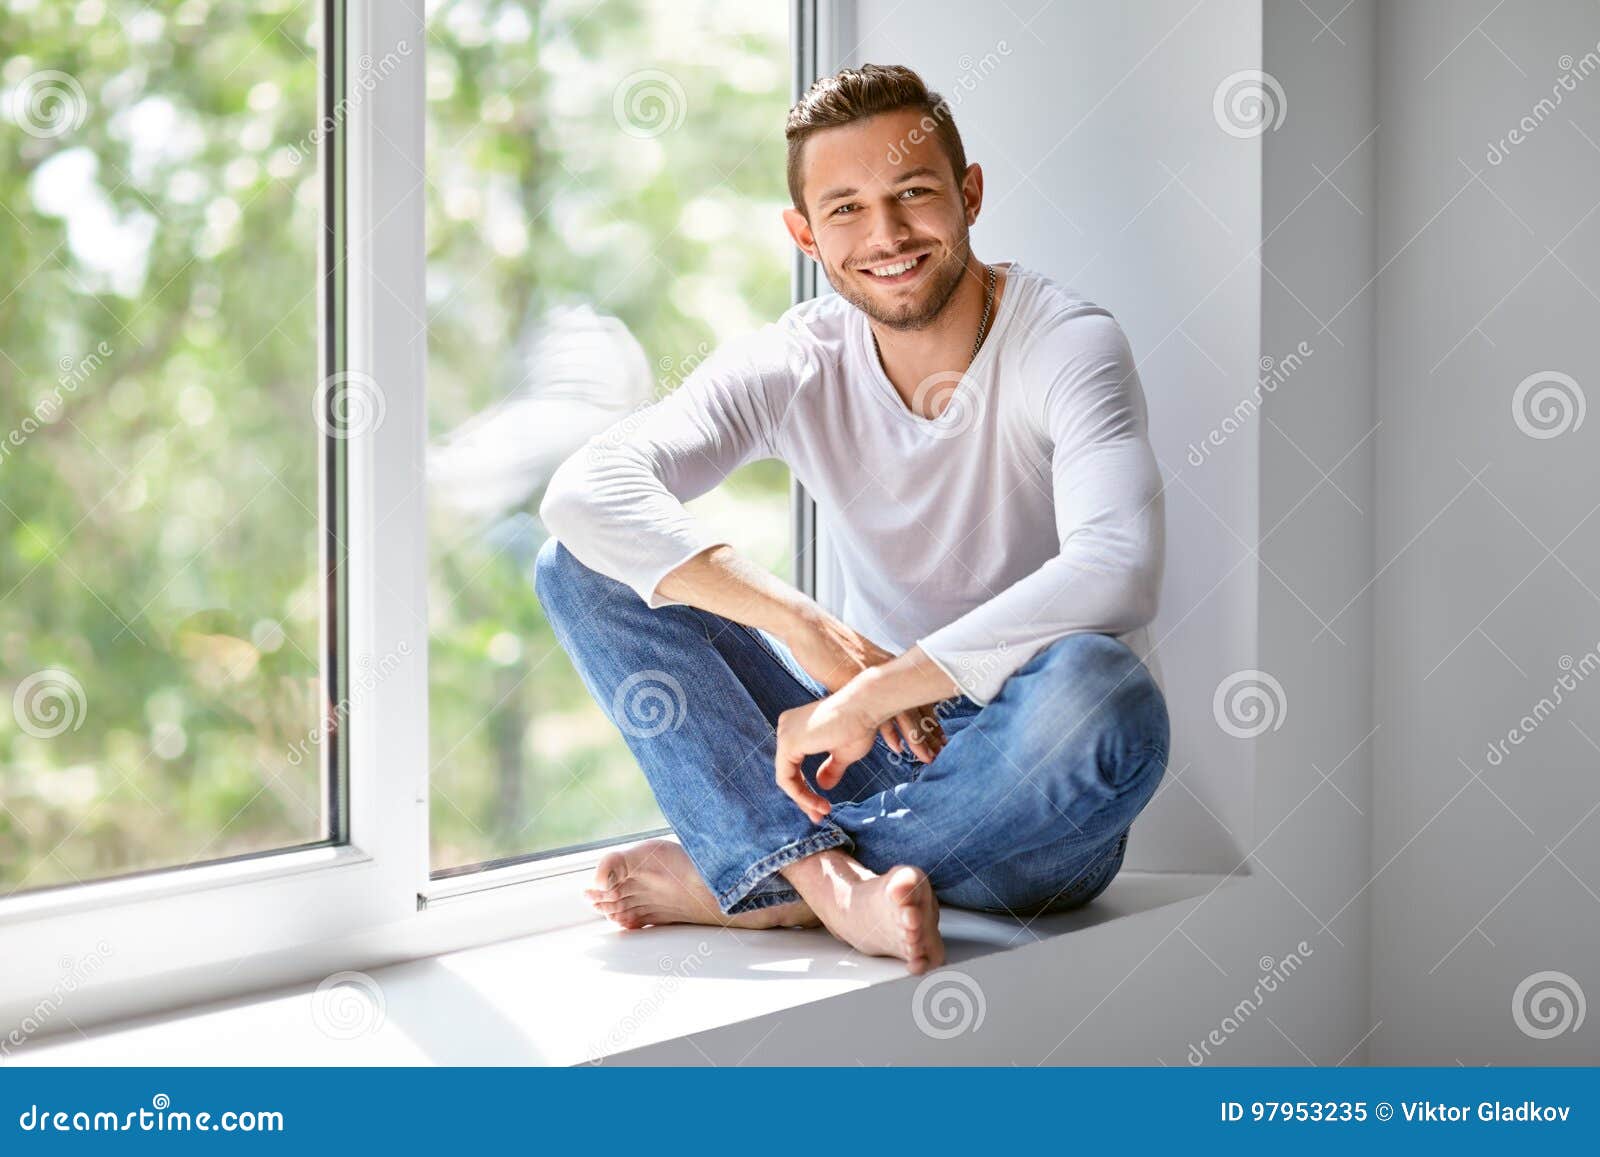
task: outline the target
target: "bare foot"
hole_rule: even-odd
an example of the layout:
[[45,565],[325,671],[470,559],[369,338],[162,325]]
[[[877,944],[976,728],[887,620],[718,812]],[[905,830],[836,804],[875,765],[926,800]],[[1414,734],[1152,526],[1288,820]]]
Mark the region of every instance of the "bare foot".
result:
[[830,932],[864,954],[902,958],[912,973],[922,973],[942,965],[946,956],[938,925],[938,904],[925,872],[913,866],[899,865],[881,876],[873,873],[847,854],[835,849],[805,858],[783,871]]
[[821,923],[802,900],[729,916],[724,914],[683,848],[674,841],[655,839],[604,855],[597,868],[594,886],[584,891],[596,911],[626,929],[653,925],[683,923],[761,929],[789,926],[817,926]]

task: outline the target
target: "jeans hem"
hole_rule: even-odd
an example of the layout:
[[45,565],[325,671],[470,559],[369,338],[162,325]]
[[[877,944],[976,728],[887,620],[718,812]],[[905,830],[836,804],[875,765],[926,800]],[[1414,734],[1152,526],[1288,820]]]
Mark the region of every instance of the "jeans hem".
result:
[[756,888],[790,864],[818,852],[844,846],[853,847],[853,839],[833,823],[828,823],[818,831],[788,844],[752,864],[734,885],[717,894],[718,907],[727,916],[800,900],[799,894],[779,877],[773,881],[776,885],[751,896]]

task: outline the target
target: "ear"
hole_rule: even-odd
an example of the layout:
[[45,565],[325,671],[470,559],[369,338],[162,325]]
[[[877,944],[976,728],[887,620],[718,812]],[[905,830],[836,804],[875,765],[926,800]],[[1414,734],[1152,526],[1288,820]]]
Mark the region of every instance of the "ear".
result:
[[962,193],[967,223],[969,227],[975,224],[981,211],[983,196],[983,175],[980,165],[972,163],[967,168],[961,182]]
[[785,226],[797,248],[814,260],[820,260],[814,235],[809,222],[804,214],[794,208],[786,208],[782,213]]

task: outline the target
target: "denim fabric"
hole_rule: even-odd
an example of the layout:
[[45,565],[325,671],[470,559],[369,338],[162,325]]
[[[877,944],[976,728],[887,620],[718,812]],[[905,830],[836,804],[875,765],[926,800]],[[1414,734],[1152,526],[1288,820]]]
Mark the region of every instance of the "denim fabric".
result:
[[[798,898],[779,870],[824,848],[843,847],[874,872],[908,863],[925,869],[942,904],[1028,916],[1079,907],[1103,891],[1121,867],[1130,824],[1156,791],[1168,758],[1169,722],[1163,695],[1143,665],[1125,645],[1104,634],[1070,634],[1044,649],[1013,674],[986,707],[958,695],[938,705],[948,743],[931,765],[895,754],[881,738],[826,796],[833,808],[821,824],[813,824],[774,782],[775,723],[781,713],[827,694],[769,633],[682,604],[650,609],[629,587],[587,568],[553,538],[540,550],[535,567],[536,590],[555,635],[598,704],[618,727],[649,782],[659,806],[725,913],[748,911]],[[818,754],[805,763],[808,778],[825,757]]]

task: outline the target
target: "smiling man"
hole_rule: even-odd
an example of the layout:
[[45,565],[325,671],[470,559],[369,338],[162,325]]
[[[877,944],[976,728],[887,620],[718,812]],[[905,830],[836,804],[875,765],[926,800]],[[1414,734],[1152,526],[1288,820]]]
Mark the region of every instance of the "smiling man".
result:
[[[555,473],[540,510],[553,535],[536,562],[536,588],[560,643],[629,744],[680,842],[650,841],[604,857],[588,898],[622,927],[687,922],[761,928],[820,924],[861,952],[900,957],[914,973],[943,964],[938,904],[1030,915],[1076,907],[1098,896],[1121,866],[1129,825],[1154,793],[1168,759],[1168,715],[1146,657],[1163,564],[1163,497],[1133,358],[1109,312],[1018,262],[980,262],[968,237],[983,204],[983,170],[967,160],[948,105],[907,68],[865,65],[818,81],[788,115],[789,233],[838,293],[800,304],[751,337],[722,347],[670,395],[638,417],[594,438]],[[709,535],[682,506],[740,466],[767,457],[784,461],[814,499],[837,561],[837,596],[826,609]]]

